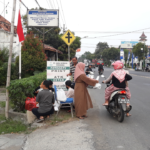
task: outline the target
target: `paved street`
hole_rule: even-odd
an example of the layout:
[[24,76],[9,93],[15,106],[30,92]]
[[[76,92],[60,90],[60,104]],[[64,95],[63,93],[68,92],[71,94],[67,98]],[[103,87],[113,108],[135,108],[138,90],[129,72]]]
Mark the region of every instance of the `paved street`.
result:
[[[150,100],[149,96],[150,90],[150,73],[144,72],[140,72],[130,71],[129,69],[129,71],[133,78],[133,80],[129,82],[129,86],[132,94],[131,101],[133,108],[131,112],[132,116],[128,118],[126,117],[123,123],[119,123],[116,118],[113,118],[106,110],[102,105],[104,102],[104,93],[105,85],[103,84],[101,90],[92,90],[94,89],[89,90],[92,98],[95,102],[95,109],[89,111],[88,116],[89,114],[89,119],[86,120],[87,124],[89,124],[89,129],[93,131],[95,144],[95,149],[110,150],[124,149],[129,150],[150,150],[150,114]],[[105,68],[104,74],[107,78],[113,70],[112,68]],[[97,68],[95,70],[95,77],[98,75]],[[100,82],[102,82],[103,78],[100,78]]]

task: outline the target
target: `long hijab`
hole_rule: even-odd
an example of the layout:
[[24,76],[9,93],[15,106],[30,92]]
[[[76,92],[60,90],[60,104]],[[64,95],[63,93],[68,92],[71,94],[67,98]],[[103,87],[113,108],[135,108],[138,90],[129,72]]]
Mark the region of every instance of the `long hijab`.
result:
[[74,81],[76,81],[76,80],[80,75],[85,74],[84,70],[85,68],[85,64],[80,62],[80,63],[77,64],[76,67],[74,75]]

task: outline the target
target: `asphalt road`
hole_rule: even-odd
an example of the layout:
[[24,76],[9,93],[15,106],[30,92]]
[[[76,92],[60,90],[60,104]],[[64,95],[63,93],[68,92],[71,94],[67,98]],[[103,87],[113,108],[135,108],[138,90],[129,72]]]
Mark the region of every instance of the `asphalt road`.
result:
[[[129,87],[131,91],[132,96],[131,97],[131,104],[133,108],[130,113],[133,115],[130,117],[125,117],[125,118],[124,122],[120,123],[117,120],[117,119],[110,115],[102,105],[104,102],[104,94],[105,86],[103,83],[101,90],[90,89],[89,91],[94,103],[94,109],[91,109],[88,113],[89,119],[86,119],[84,122],[88,124],[88,130],[92,130],[93,134],[94,146],[96,150],[116,150],[120,149],[125,150],[150,150],[150,73],[144,72],[140,72],[130,71],[129,69],[130,76],[131,74],[133,78],[129,83]],[[104,74],[107,78],[113,70],[113,69],[109,68],[105,68],[104,73]],[[97,68],[93,70],[95,70],[95,79],[98,74]],[[100,82],[102,82],[104,78],[100,78]]]

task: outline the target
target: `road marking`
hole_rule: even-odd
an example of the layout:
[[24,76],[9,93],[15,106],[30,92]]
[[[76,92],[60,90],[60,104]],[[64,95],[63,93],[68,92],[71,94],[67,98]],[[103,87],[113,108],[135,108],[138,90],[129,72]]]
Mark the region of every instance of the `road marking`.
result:
[[142,76],[137,75],[133,74],[131,74],[129,75],[141,77],[148,78],[150,79],[150,77]]
[[125,148],[122,146],[117,146],[117,148]]

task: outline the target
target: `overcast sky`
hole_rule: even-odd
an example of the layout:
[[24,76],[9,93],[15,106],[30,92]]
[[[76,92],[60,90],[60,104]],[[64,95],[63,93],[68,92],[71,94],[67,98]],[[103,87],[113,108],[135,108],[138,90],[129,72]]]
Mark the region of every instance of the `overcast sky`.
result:
[[[62,11],[63,6],[63,10],[66,22],[66,27],[75,33],[76,37],[77,36],[83,37],[88,36],[88,38],[84,38],[81,40],[82,44],[81,47],[81,51],[79,55],[83,54],[85,51],[89,51],[93,53],[98,42],[107,42],[111,46],[118,47],[122,41],[129,41],[131,40],[138,41],[139,37],[142,33],[144,31],[146,35],[148,40],[146,44],[150,45],[150,29],[146,30],[142,30],[137,33],[127,34],[117,35],[119,36],[101,37],[106,36],[118,34],[120,33],[100,33],[103,32],[125,32],[138,30],[148,28],[150,28],[150,20],[149,16],[150,12],[150,0],[36,0],[39,2],[40,6],[49,9],[53,8],[57,8],[59,3],[60,15],[60,23],[61,27],[65,23]],[[5,16],[7,20],[11,21],[12,14],[13,0],[5,0],[5,6],[9,2],[7,10],[8,13]],[[39,7],[34,0],[22,0],[29,9],[32,8]],[[19,4],[19,0],[17,0],[17,9],[15,19],[15,25],[17,25],[18,12]],[[0,15],[4,7],[4,0],[0,0]],[[22,4],[21,9],[21,13],[22,15],[26,13],[26,9]],[[96,38],[90,38],[92,37],[98,37]],[[1,15],[4,16],[4,13]],[[62,7],[61,6],[62,3]]]

